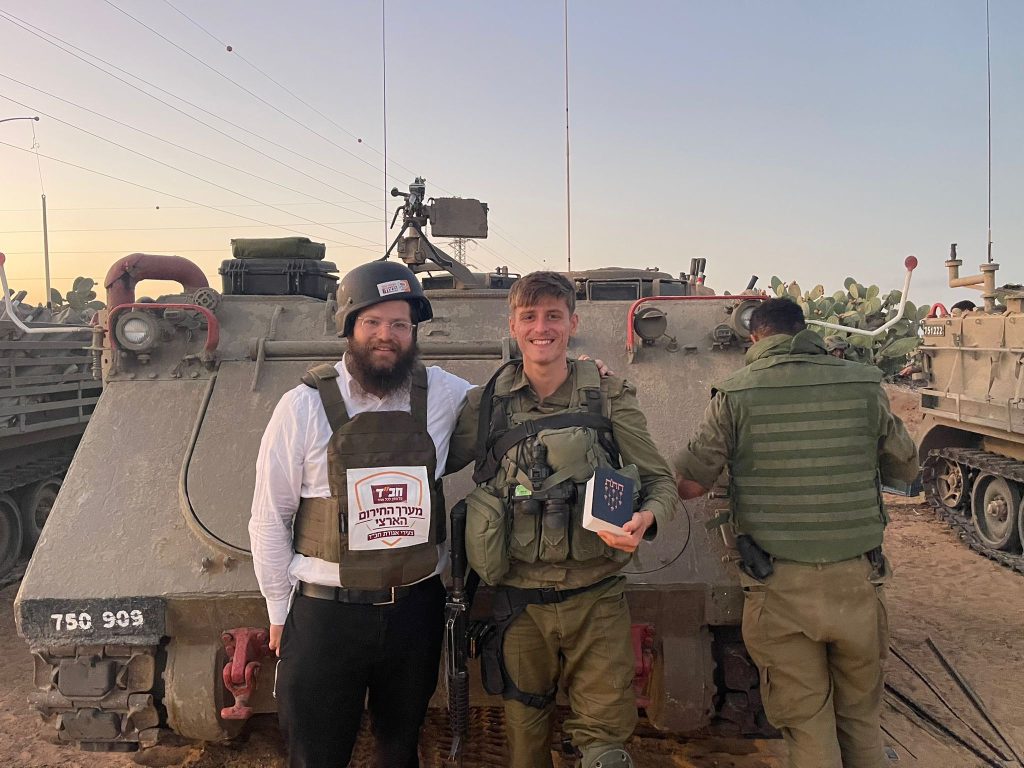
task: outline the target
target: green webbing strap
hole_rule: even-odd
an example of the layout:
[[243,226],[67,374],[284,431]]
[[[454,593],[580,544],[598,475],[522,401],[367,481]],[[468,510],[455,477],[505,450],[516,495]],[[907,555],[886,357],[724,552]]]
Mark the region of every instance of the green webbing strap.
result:
[[478,430],[476,450],[477,459],[474,470],[473,481],[478,484],[491,479],[496,475],[500,456],[490,451],[488,445],[492,424],[494,394],[497,380],[505,369],[520,362],[516,360],[510,360],[499,367],[485,385],[481,399],[478,421]]
[[[508,431],[494,429],[494,399],[497,380],[505,369],[513,365],[519,365],[522,361],[512,360],[500,366],[485,386],[482,395],[478,422],[477,459],[472,480],[478,484],[489,481],[496,476],[502,458],[514,445],[544,429],[558,429],[576,426],[591,428],[597,432],[599,441],[614,463],[619,461],[619,451],[614,439],[612,422],[604,413],[604,398],[600,390],[600,377],[595,364],[576,364],[577,387],[572,398],[579,405],[577,397],[581,391],[585,401],[587,412],[561,413],[528,421]],[[500,420],[505,421],[503,412]]]
[[309,369],[302,379],[303,383],[318,390],[322,404],[333,432],[337,432],[349,419],[346,407],[337,382],[338,373],[335,367],[329,364],[321,364]]
[[521,441],[546,429],[561,429],[571,427],[585,427],[597,430],[599,434],[604,431],[611,432],[613,423],[604,416],[581,412],[570,412],[543,417],[526,421],[503,434],[481,453],[473,478],[476,483],[485,482],[495,477],[502,457],[513,447]]

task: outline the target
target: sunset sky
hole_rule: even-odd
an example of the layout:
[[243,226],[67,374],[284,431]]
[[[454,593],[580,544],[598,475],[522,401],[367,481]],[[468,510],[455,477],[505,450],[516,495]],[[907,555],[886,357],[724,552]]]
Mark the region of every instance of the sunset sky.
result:
[[[394,201],[384,191],[425,175],[429,194],[480,198],[491,206],[491,237],[469,246],[468,257],[478,269],[566,268],[564,34],[562,1],[486,2],[195,0],[7,0],[0,9],[0,119],[38,114],[41,120],[0,122],[0,242],[12,284],[42,301],[41,192],[47,195],[52,276],[62,292],[77,274],[101,280],[112,261],[129,252],[177,253],[198,263],[219,289],[218,264],[230,257],[229,238],[304,234],[328,244],[328,258],[344,270],[381,254]],[[675,274],[696,257],[708,258],[708,283],[719,290],[742,290],[751,274],[840,289],[844,277],[899,288],[906,254],[921,260],[911,297],[920,303],[956,295],[943,287],[949,243],[957,241],[969,272],[985,259],[987,216],[986,14],[985,0],[865,0],[861,2],[638,2],[569,0],[573,268],[652,265]],[[992,0],[992,228],[1001,281],[1024,281],[1024,218],[1020,214],[1024,180],[1024,2]],[[387,179],[384,170],[382,20],[386,31]]]

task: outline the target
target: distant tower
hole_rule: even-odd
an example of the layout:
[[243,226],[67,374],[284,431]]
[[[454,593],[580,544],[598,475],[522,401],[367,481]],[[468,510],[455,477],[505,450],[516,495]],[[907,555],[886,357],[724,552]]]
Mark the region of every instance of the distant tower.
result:
[[468,238],[453,238],[449,244],[453,256],[460,264],[466,264],[466,251],[468,240]]

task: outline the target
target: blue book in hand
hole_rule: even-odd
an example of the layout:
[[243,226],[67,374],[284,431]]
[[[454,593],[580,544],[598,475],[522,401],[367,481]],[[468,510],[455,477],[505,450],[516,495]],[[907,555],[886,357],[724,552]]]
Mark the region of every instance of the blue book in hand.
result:
[[587,482],[583,516],[583,527],[593,532],[606,531],[616,534],[625,534],[621,527],[631,519],[634,511],[634,501],[635,485],[634,480],[610,468],[597,467],[593,477]]

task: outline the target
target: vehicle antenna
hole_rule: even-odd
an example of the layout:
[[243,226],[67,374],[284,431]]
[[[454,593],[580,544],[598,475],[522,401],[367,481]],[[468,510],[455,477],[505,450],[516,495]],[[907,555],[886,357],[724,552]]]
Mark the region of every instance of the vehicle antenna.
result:
[[382,62],[382,108],[383,130],[383,190],[384,200],[383,204],[384,244],[386,248],[389,237],[388,206],[389,189],[388,176],[387,141],[387,82],[386,63],[387,59],[386,44],[386,0],[381,0]]
[[988,263],[992,263],[992,227],[991,223],[992,199],[992,131],[991,108],[991,47],[990,24],[990,0],[986,0],[986,25],[987,47],[987,79],[988,101],[988,226],[987,259]]
[[566,139],[565,143],[566,153],[566,217],[567,227],[566,231],[567,245],[567,271],[571,272],[571,208],[570,185],[570,141],[569,118],[569,72],[568,33],[568,0],[563,0],[564,36],[564,56],[565,70],[564,74],[565,90],[565,111]]

